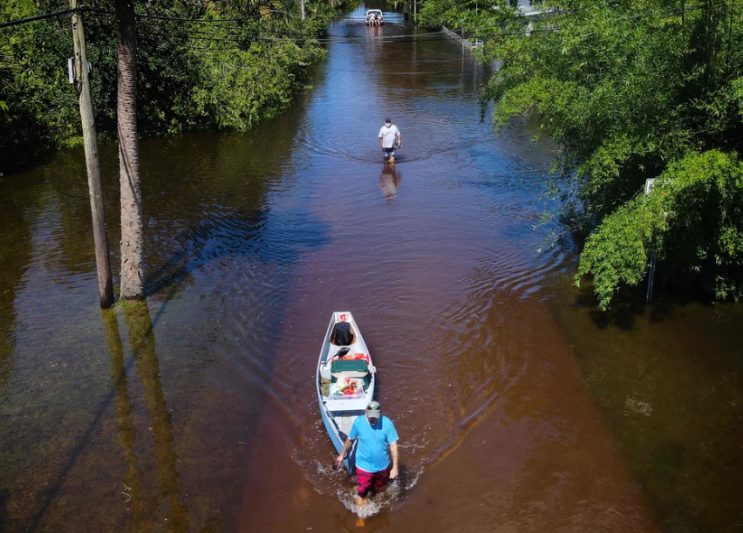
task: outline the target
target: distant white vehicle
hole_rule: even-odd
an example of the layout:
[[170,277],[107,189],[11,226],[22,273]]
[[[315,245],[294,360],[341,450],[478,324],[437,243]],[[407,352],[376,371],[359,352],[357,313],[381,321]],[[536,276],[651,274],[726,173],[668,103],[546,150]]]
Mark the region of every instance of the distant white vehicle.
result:
[[367,9],[365,20],[367,25],[376,25],[378,26],[383,24],[383,14],[381,10],[377,9]]

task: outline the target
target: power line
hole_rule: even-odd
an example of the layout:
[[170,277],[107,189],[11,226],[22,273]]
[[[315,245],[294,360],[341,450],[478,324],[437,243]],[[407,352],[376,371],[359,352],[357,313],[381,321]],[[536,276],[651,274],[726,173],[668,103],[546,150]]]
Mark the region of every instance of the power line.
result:
[[[8,21],[0,23],[0,29],[67,15],[73,14],[77,12],[86,12],[102,14],[115,15],[115,11],[83,6],[82,7],[47,13],[31,17]],[[209,23],[216,23],[233,22],[249,20],[257,20],[260,16],[225,18],[196,18],[176,17],[164,15],[136,14],[136,17],[142,19],[150,19],[180,22]],[[269,9],[268,12],[279,13],[286,13],[282,10],[273,10]],[[286,6],[290,5],[294,0],[291,0]]]
[[210,38],[221,40],[226,38],[243,39],[277,39],[281,38],[298,42],[309,41],[326,44],[337,42],[341,43],[368,42],[376,41],[381,42],[404,42],[430,40],[431,37],[441,37],[449,38],[441,31],[437,31],[412,34],[406,34],[379,36],[362,35],[356,36],[305,37],[301,31],[253,30],[245,28],[231,28],[226,33],[205,31],[192,32],[191,36]]
[[61,16],[74,13],[80,10],[79,8],[75,9],[69,9],[62,11],[48,13],[32,17],[21,19],[0,23],[0,29],[19,25],[42,20]]
[[[440,31],[422,33],[384,36],[376,37],[372,36],[322,37],[298,37],[301,32],[261,32],[257,34],[254,30],[248,37],[237,33],[243,28],[229,28],[227,36],[210,36],[206,38],[194,38],[198,40],[232,41],[239,43],[243,41],[262,40],[267,41],[290,40],[298,43],[310,41],[322,44],[372,42],[422,42],[434,40],[446,40],[451,39]],[[48,13],[32,17],[0,23],[0,29],[67,15],[77,12],[87,12],[99,14],[115,15],[114,11],[83,6],[78,8]],[[206,23],[222,23],[252,20],[259,20],[259,16],[247,17],[219,18],[192,18],[145,14],[137,14],[138,19],[146,19],[179,22]],[[629,20],[653,16],[675,14],[701,9],[700,4],[679,9],[671,9],[659,12],[642,13],[617,17],[612,20]],[[554,32],[562,29],[562,27],[538,27],[519,31],[499,32],[495,36],[521,35],[528,33]],[[508,21],[495,25],[463,28],[467,31],[479,31],[503,29],[514,23],[524,23],[524,18],[513,21]],[[552,12],[549,17],[562,15],[569,16],[574,12]],[[289,0],[281,8],[288,8],[295,0]],[[283,10],[267,10],[271,12],[287,13]],[[272,37],[265,36],[266,33]]]
[[[419,42],[452,41],[451,37],[439,31],[416,34],[406,34],[387,36],[330,37],[326,38],[318,37],[291,37],[297,33],[267,32],[257,32],[253,31],[243,34],[231,33],[227,34],[211,33],[198,33],[190,37],[195,40],[214,41],[230,41],[238,43],[245,41],[288,41],[297,43],[310,42],[321,44],[356,44],[373,43],[375,42],[389,44]],[[501,32],[498,36],[515,35],[522,35],[527,31],[534,33],[556,32],[563,27],[553,27],[551,28],[535,28],[531,30],[524,30],[508,32]]]
[[[362,43],[381,42],[389,44],[415,42],[448,41],[453,39],[442,32],[430,32],[423,34],[406,34],[395,36],[386,36],[378,37],[370,36],[348,37],[312,38],[292,38],[288,37],[278,38],[272,38],[275,40],[286,40],[298,42],[310,41],[323,44],[342,43]],[[508,35],[522,35],[527,32],[534,33],[545,33],[554,32],[562,29],[562,27],[553,27],[551,28],[536,28],[529,30],[524,30],[508,32],[501,32],[497,36]],[[260,35],[256,38],[263,39],[272,39],[267,37],[261,37]]]
[[[615,17],[610,17],[609,20],[613,21],[628,20],[632,20],[663,15],[671,15],[703,9],[703,5],[694,5],[681,8],[669,9],[661,11],[650,11],[642,13],[637,13],[629,15],[619,15]],[[506,21],[493,25],[485,26],[465,27],[466,30],[494,30],[506,27],[513,24],[535,23],[539,23],[539,20],[531,20],[525,17],[521,17],[514,20]],[[568,11],[557,11],[544,15],[549,18],[561,16],[569,19],[573,15],[590,8],[584,8],[578,10]]]
[[[0,29],[67,15],[77,12],[86,12],[102,14],[115,15],[115,11],[84,6],[78,8],[64,10],[6,22],[0,23]],[[218,23],[235,22],[260,19],[260,15],[245,17],[219,18],[197,18],[179,17],[164,15],[136,14],[136,18],[180,22],[207,23]],[[701,4],[680,9],[671,9],[659,12],[643,13],[618,17],[614,20],[634,19],[667,14],[676,14],[701,9]],[[516,20],[504,22],[496,25],[473,27],[467,28],[471,30],[491,30],[506,27],[508,24],[530,22],[527,18],[520,18]],[[274,13],[286,13],[285,9],[291,5],[295,0],[290,0],[278,10],[265,10]],[[549,17],[560,16],[570,16],[574,11],[568,12],[558,11],[544,15]]]
[[[248,20],[257,20],[261,15],[246,17],[224,18],[195,18],[177,17],[165,15],[137,14],[135,16],[140,19],[149,19],[179,22],[210,23],[215,23],[234,22]],[[84,7],[79,10],[86,12],[92,12],[104,14],[115,14],[115,11],[88,7]],[[267,10],[270,12],[284,13],[284,11],[274,10]]]

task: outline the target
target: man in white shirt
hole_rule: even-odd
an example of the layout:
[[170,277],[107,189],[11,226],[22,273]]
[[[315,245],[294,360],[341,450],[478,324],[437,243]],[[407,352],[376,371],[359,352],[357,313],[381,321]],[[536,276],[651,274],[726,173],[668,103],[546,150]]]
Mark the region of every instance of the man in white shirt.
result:
[[386,118],[385,123],[381,128],[379,134],[379,141],[384,153],[385,161],[389,161],[393,165],[395,161],[394,155],[396,150],[401,147],[401,136],[400,132],[396,126],[392,124],[390,118]]

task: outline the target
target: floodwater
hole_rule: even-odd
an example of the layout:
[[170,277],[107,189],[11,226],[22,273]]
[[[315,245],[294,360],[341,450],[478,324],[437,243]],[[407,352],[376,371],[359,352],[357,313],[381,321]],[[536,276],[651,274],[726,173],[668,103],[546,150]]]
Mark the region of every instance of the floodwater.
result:
[[[331,27],[328,59],[316,69],[311,88],[288,113],[245,134],[205,134],[142,142],[149,296],[147,302],[99,311],[83,157],[77,149],[61,153],[47,166],[0,179],[0,532],[137,531],[209,532],[258,531],[734,532],[743,530],[743,359],[738,341],[743,312],[733,305],[662,303],[651,308],[623,306],[611,314],[598,313],[589,293],[570,286],[576,259],[569,242],[536,254],[553,227],[538,225],[554,145],[532,141],[537,125],[531,120],[515,121],[499,136],[480,118],[479,87],[491,72],[440,34],[399,37],[414,32],[398,14],[389,14],[384,28],[366,28],[360,8]],[[352,506],[353,484],[344,473],[331,471],[334,450],[320,423],[314,385],[316,359],[332,311],[352,310],[379,368],[377,398],[400,433],[402,479],[360,519]],[[117,162],[113,146],[102,150],[111,243],[118,243]],[[394,169],[384,167],[376,133],[388,114],[402,131],[403,146]]]

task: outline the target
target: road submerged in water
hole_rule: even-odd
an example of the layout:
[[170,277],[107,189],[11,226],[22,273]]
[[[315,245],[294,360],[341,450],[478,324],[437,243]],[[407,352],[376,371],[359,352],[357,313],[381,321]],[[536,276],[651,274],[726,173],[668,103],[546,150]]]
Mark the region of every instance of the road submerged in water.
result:
[[[743,496],[743,368],[737,336],[743,317],[738,307],[670,304],[599,314],[588,294],[571,286],[576,256],[568,243],[537,254],[552,226],[538,226],[554,147],[546,141],[531,142],[538,129],[532,120],[514,121],[499,135],[480,116],[480,86],[493,73],[441,33],[417,33],[397,14],[389,14],[382,28],[365,27],[362,7],[331,26],[327,60],[315,70],[312,87],[288,113],[245,134],[198,134],[141,143],[150,295],[147,302],[102,312],[97,307],[94,259],[82,155],[77,149],[60,153],[50,164],[0,182],[0,531],[455,531],[459,532],[588,531],[739,531]],[[314,386],[315,365],[331,312],[352,310],[379,368],[377,398],[401,435],[402,480],[390,497],[376,500],[362,523],[354,513],[352,481],[331,469],[334,451],[320,421]],[[118,242],[117,163],[114,146],[102,147],[111,243]],[[400,127],[404,142],[394,169],[383,165],[376,133],[387,115]]]

